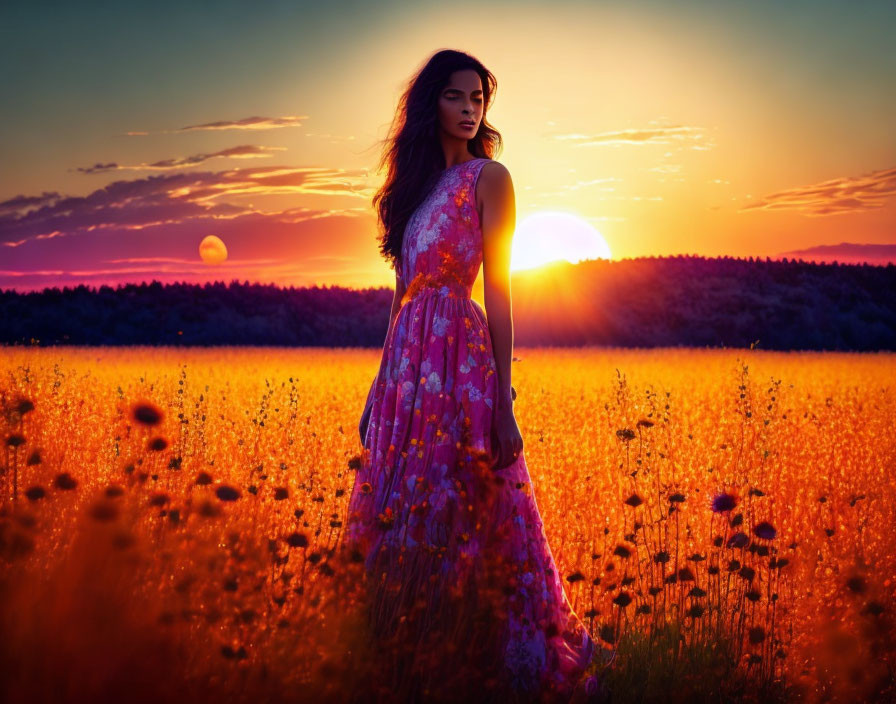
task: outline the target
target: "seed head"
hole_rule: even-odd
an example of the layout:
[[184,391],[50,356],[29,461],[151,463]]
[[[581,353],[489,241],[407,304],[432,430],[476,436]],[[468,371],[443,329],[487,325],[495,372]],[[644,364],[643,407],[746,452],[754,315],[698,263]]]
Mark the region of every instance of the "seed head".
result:
[[132,407],[132,416],[135,421],[146,426],[156,426],[162,421],[163,415],[162,411],[155,405],[150,402],[139,402]]

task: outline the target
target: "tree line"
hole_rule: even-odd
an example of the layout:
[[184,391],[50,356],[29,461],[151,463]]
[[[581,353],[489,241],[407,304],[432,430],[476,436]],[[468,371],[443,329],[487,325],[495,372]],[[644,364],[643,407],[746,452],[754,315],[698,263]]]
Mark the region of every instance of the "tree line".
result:
[[[782,350],[893,350],[896,346],[896,267],[731,257],[713,258],[680,255],[553,265],[513,274],[511,283],[516,346],[747,347],[757,341],[760,348]],[[328,347],[381,347],[384,342],[392,298],[391,287],[353,289],[337,286],[289,287],[236,281],[198,284],[151,282],[116,286],[48,288],[38,292],[0,291],[0,343],[7,345],[323,346]],[[472,296],[481,302],[481,276]]]

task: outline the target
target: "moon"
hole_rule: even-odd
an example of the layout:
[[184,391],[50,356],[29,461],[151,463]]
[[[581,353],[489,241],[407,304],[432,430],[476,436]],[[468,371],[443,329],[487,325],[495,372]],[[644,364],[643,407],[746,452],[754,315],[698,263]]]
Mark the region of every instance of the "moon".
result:
[[544,211],[530,216],[521,221],[516,228],[513,238],[510,269],[514,271],[534,268],[553,261],[564,260],[574,264],[584,260],[604,258],[612,258],[608,244],[599,232],[582,218],[570,213],[551,211]]
[[199,246],[199,254],[204,263],[212,265],[216,265],[224,262],[227,258],[227,249],[223,241],[218,237],[214,235],[209,235],[204,237]]

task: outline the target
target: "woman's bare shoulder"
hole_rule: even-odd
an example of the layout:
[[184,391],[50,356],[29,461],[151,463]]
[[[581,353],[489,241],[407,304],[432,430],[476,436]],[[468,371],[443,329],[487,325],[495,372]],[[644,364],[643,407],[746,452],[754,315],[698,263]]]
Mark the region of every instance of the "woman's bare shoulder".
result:
[[481,216],[483,204],[501,198],[513,189],[513,185],[509,170],[503,163],[493,160],[489,160],[481,167],[476,189],[476,195],[479,212]]
[[509,171],[505,165],[501,162],[493,159],[488,159],[480,170],[480,180],[496,181],[504,178],[509,179],[510,175]]

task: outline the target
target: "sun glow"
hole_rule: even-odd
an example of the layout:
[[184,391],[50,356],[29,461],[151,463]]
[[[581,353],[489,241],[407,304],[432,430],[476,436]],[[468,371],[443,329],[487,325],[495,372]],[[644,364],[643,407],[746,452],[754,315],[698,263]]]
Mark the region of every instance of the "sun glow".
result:
[[534,268],[555,261],[563,260],[574,263],[590,259],[611,258],[610,249],[603,237],[597,230],[581,218],[573,214],[561,212],[547,211],[534,214],[521,221],[516,228],[513,239],[511,259],[511,270],[516,271]]

